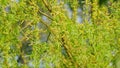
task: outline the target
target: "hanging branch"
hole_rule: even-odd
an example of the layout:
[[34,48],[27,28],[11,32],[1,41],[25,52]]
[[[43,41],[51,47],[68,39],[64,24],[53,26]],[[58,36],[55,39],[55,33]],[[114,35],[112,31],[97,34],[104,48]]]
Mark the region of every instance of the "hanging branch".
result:
[[[66,52],[66,53],[68,56],[72,64],[73,63],[75,66],[75,68],[78,68],[78,65],[73,58],[71,52],[70,54],[69,49],[64,45],[66,44],[64,38],[61,38],[60,40],[62,44],[61,47],[63,46],[65,48]],[[51,30],[51,29],[44,21],[40,20],[41,23],[45,25],[48,29],[50,33],[49,34],[46,41],[47,42],[51,34],[51,33],[55,36],[57,35],[54,33],[55,32]],[[44,0],[42,0],[44,4],[50,13],[52,11],[49,7],[47,2]],[[43,12],[39,10],[39,13],[44,15],[53,21],[55,20]]]
[[51,34],[51,33],[50,31],[47,37],[46,42],[48,42],[49,38]]
[[[78,66],[78,65],[73,59],[72,55],[69,51],[69,49],[64,45],[66,44],[64,38],[61,38],[60,40],[62,44],[61,47],[63,46],[65,48],[66,52],[66,53],[68,56],[72,64],[73,63],[76,67],[77,68]],[[47,38],[47,41],[45,42],[47,42],[49,38],[51,33],[55,36],[57,35],[54,33],[55,32],[51,30],[51,29],[44,21],[40,20],[40,22],[46,26],[50,32]]]
[[[38,14],[39,13],[47,17],[52,20],[53,20],[50,16],[40,10],[38,10]],[[49,11],[51,11],[48,7],[47,3],[45,2],[47,1],[42,0],[44,4],[48,10]],[[34,4],[35,3],[29,2],[30,5],[36,7],[38,6]]]
[[79,66],[73,58],[72,54],[71,53],[70,51],[69,53],[69,49],[65,46],[66,42],[65,44],[65,39],[62,37],[61,39],[62,45],[64,48],[66,52],[66,53],[69,58],[72,64],[73,63],[75,66],[75,68],[78,68]]
[[51,31],[53,33],[48,24],[47,25],[44,21],[40,20],[40,22],[46,26],[49,31],[49,34],[48,34],[46,42],[48,42],[49,38],[51,34]]
[[52,18],[43,12],[39,10],[38,12],[43,15],[47,17],[51,20],[54,20]]
[[49,12],[53,12],[52,11],[49,7],[48,3],[44,0],[42,0],[42,1],[47,9],[48,9]]

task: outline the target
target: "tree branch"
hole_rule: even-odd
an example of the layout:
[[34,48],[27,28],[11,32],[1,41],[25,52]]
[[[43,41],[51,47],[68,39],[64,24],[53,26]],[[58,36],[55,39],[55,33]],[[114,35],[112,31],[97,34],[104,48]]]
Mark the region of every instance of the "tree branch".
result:
[[69,58],[72,64],[73,63],[75,66],[75,68],[78,68],[79,66],[73,58],[72,54],[71,53],[70,51],[69,53],[69,49],[64,45],[66,44],[64,38],[61,38],[62,44],[62,45],[64,48],[67,54],[67,55]]
[[52,20],[54,20],[52,18],[43,12],[39,10],[39,13],[47,17]]
[[49,12],[53,12],[52,11],[49,7],[47,2],[44,0],[42,0],[42,1],[47,9],[48,9]]

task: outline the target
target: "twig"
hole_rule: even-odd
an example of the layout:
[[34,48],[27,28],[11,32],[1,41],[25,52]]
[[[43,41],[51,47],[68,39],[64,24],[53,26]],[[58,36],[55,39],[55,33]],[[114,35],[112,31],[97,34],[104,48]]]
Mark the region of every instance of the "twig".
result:
[[39,10],[39,13],[42,14],[52,20],[54,20],[52,18],[43,12]]
[[49,12],[53,12],[52,11],[49,7],[47,2],[44,0],[42,0],[42,1],[47,9],[48,9]]
[[61,38],[62,44],[62,45],[65,49],[68,56],[72,64],[73,63],[75,66],[75,68],[78,68],[78,65],[75,60],[74,60],[72,55],[71,52],[67,51],[70,50],[65,46],[65,42],[64,38]]
[[49,38],[51,34],[51,33],[50,31],[47,37],[46,42],[48,42]]

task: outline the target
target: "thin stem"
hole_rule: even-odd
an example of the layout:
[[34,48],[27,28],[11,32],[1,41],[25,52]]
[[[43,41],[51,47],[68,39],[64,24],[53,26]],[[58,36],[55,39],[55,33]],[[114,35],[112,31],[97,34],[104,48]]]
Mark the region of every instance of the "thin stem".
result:
[[48,34],[46,42],[48,42],[49,38],[51,34],[51,32],[48,33],[50,34]]
[[42,14],[52,20],[54,20],[52,18],[43,12],[39,10],[39,13]]
[[69,53],[69,49],[64,45],[66,44],[64,38],[62,38],[61,41],[62,41],[62,45],[65,49],[68,56],[72,64],[73,63],[75,66],[75,68],[78,68],[78,65],[75,60],[74,60],[72,55],[70,51]]
[[48,3],[44,0],[42,0],[45,6],[48,10],[49,12],[53,12],[52,11],[49,7]]

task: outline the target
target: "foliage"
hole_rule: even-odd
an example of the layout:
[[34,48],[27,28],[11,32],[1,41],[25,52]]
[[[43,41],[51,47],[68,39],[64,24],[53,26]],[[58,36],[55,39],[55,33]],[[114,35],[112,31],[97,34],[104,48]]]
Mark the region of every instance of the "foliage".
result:
[[[120,3],[118,2],[113,2],[112,0],[108,1],[112,4],[105,6],[103,6],[99,7],[98,0],[93,0],[92,2],[89,0],[85,0],[83,4],[82,5],[82,9],[78,0],[67,0],[63,1],[59,0],[0,0],[0,32],[0,67],[3,68],[19,68],[17,67],[24,68],[113,68],[113,67],[117,68],[119,64],[120,44]],[[80,22],[76,21],[76,20],[80,14],[81,16],[82,21]],[[68,15],[70,11],[72,13],[71,17]],[[81,9],[82,12],[78,12],[80,11],[77,9]],[[68,9],[70,9],[70,10],[68,13]]]

